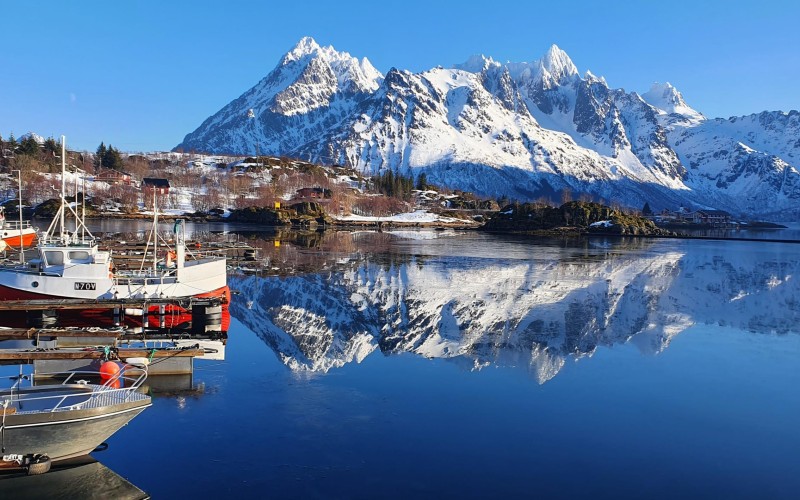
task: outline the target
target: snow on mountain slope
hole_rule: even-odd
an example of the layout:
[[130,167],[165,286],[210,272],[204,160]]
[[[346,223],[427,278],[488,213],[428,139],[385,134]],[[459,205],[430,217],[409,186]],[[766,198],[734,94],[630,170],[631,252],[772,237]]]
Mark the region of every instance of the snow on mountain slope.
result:
[[345,52],[337,52],[331,47],[321,48],[311,37],[305,37],[283,57],[276,68],[256,85],[207,120],[194,132],[188,135],[177,149],[212,151],[237,154],[258,152],[262,154],[282,155],[295,151],[302,145],[335,127],[352,113],[353,105],[361,96],[375,91],[383,77],[365,58],[360,61]]
[[[185,138],[178,148],[219,153],[255,153],[292,156],[325,164],[341,163],[372,174],[388,169],[416,174],[424,170],[431,182],[493,196],[506,195],[526,200],[548,195],[555,200],[564,189],[639,208],[646,201],[655,208],[674,208],[678,205],[721,208],[743,215],[790,214],[800,195],[796,190],[800,132],[797,127],[797,113],[766,113],[728,120],[708,120],[689,106],[672,84],[656,84],[643,95],[609,87],[607,81],[588,72],[581,78],[576,65],[563,50],[554,45],[538,60],[519,63],[500,63],[487,56],[475,56],[451,69],[436,68],[416,74],[392,68],[384,78],[366,59],[360,60],[330,47],[321,47],[309,37],[302,39],[261,82],[216,113]],[[714,154],[733,151],[737,142],[750,148],[724,166]],[[741,196],[755,189],[757,193],[744,200]],[[735,183],[732,178],[748,178],[747,182]],[[786,181],[776,183],[782,172]]]
[[665,123],[670,123],[676,120],[686,124],[696,125],[705,120],[703,115],[689,106],[685,101],[681,93],[673,86],[668,82],[662,84],[655,82],[649,91],[641,95],[642,99],[659,111],[659,114],[668,115],[669,119],[665,120]]
[[765,112],[760,114],[726,119],[707,120],[696,126],[688,127],[676,126],[669,133],[671,142],[689,170],[689,183],[697,193],[702,194],[708,205],[732,211],[741,210],[777,220],[797,220],[800,216],[800,174],[798,168],[800,157],[800,113],[793,111],[789,113]]

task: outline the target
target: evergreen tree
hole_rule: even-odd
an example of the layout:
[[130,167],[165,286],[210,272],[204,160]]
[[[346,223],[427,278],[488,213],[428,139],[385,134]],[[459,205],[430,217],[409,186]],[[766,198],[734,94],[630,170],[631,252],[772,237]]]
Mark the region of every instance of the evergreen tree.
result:
[[650,206],[648,202],[646,202],[643,207],[642,210],[642,214],[646,216],[652,215],[653,213]]
[[109,168],[116,170],[122,170],[124,167],[124,163],[121,156],[120,152],[112,146],[110,144],[103,155],[102,163],[104,167]]
[[104,166],[104,157],[106,153],[106,147],[102,141],[96,150],[95,161],[94,165],[97,170],[103,166]]
[[427,182],[427,177],[425,172],[421,172],[418,177],[417,180],[416,189],[422,191],[427,190],[428,187]]
[[49,138],[45,140],[43,147],[44,152],[49,156],[52,156],[60,154],[60,143],[56,142],[56,141],[53,137],[49,137]]
[[28,137],[22,140],[18,148],[19,154],[33,156],[37,156],[39,149],[39,145],[37,141],[32,136],[28,136]]

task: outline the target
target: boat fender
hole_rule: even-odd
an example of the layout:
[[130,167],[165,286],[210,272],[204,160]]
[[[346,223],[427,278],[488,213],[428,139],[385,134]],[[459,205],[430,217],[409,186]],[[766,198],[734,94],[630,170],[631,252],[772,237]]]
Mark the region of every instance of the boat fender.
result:
[[117,378],[120,370],[119,366],[116,362],[112,361],[107,361],[102,363],[99,370],[101,381],[108,382],[109,380]]
[[125,363],[136,367],[140,367],[149,365],[149,359],[146,357],[133,357],[129,358],[125,358]]
[[49,471],[51,467],[51,459],[45,454],[34,454],[27,460],[27,475],[38,475],[43,474]]

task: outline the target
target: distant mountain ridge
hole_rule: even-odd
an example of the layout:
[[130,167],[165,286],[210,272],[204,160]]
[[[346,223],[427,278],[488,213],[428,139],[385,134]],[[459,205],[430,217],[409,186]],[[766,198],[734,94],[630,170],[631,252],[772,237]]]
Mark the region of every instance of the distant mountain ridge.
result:
[[343,164],[372,174],[388,169],[416,175],[424,171],[430,182],[492,196],[505,195],[520,199],[555,198],[568,189],[575,196],[586,192],[596,199],[640,208],[647,201],[654,208],[675,208],[679,205],[723,209],[736,215],[783,220],[800,220],[800,113],[773,111],[741,117],[709,119],[688,105],[679,91],[669,83],[656,84],[643,95],[609,87],[606,80],[587,71],[582,77],[568,55],[554,44],[538,61],[502,64],[487,56],[475,56],[449,69],[438,67],[418,74],[393,68],[384,76],[365,59],[322,46],[307,36],[288,52],[263,80],[203,122],[175,148],[222,154],[265,154],[290,156],[325,164]]

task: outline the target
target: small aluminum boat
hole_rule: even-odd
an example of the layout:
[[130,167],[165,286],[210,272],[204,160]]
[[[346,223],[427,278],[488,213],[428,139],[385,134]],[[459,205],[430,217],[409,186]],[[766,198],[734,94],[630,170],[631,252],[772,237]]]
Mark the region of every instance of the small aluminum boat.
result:
[[[5,378],[10,384],[9,388],[0,390],[0,445],[2,449],[1,458],[12,456],[46,455],[54,462],[69,458],[87,455],[151,404],[151,397],[137,391],[147,377],[147,368],[141,365],[132,370],[122,370],[102,383],[90,382],[98,379],[98,372],[71,372],[52,374],[23,375]],[[22,387],[23,380],[31,381],[29,386]]]

